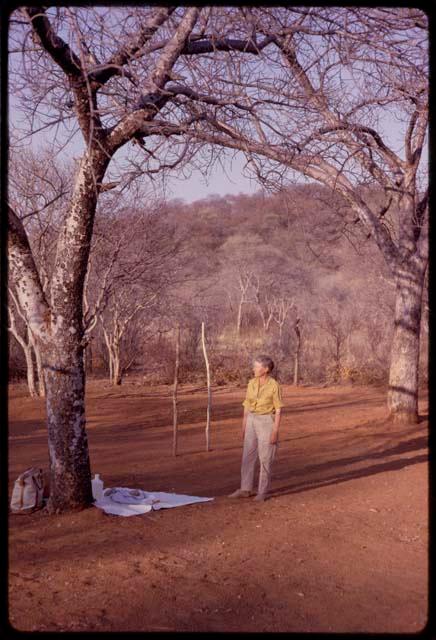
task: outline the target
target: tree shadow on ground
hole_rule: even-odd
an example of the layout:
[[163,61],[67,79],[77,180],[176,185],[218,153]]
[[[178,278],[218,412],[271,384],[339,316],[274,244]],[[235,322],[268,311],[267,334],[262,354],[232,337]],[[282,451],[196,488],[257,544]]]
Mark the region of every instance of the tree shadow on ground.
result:
[[[428,440],[427,435],[418,435],[412,432],[407,439],[392,444],[372,451],[365,448],[353,455],[338,457],[338,448],[330,450],[329,459],[315,464],[305,465],[302,452],[287,451],[277,466],[277,471],[273,475],[271,497],[309,490],[314,488],[343,482],[401,468],[426,461],[428,457],[426,452]],[[141,473],[135,474],[138,485],[152,483],[154,487],[148,486],[148,490],[155,490],[156,485],[165,491],[175,487],[180,493],[190,493],[195,495],[224,496],[239,485],[240,460],[242,451],[242,444],[224,449],[218,447],[207,453],[203,450],[183,453],[175,458],[168,458],[165,463],[159,470],[155,470],[145,476]],[[122,482],[122,476],[114,476],[111,481]],[[421,454],[409,457],[404,456],[416,452]],[[384,436],[391,438],[393,434],[385,432]],[[170,476],[168,472],[169,464],[171,468]]]
[[312,481],[308,480],[299,484],[292,484],[276,489],[271,492],[271,497],[277,497],[290,494],[299,493],[326,486],[338,484],[352,480],[366,477],[383,472],[399,470],[411,465],[417,464],[428,461],[428,454],[423,454],[409,458],[402,458],[388,462],[369,466],[362,469],[356,469],[343,473],[339,473],[316,480]]
[[[323,486],[335,484],[358,478],[362,478],[387,471],[397,470],[407,466],[427,461],[428,433],[423,427],[424,419],[420,426],[414,425],[402,431],[397,431],[372,432],[356,438],[356,454],[338,457],[338,447],[333,448],[329,443],[329,459],[315,464],[304,464],[304,453],[298,451],[294,452],[286,450],[280,460],[276,460],[276,471],[273,475],[271,497],[304,491]],[[375,450],[369,449],[365,441],[373,441],[375,436],[383,441]],[[228,489],[228,483],[215,491],[215,495],[225,495]],[[348,431],[351,439],[354,433],[349,428],[337,431],[345,433]],[[341,449],[348,448],[350,444],[350,439],[342,444]],[[410,457],[403,455],[421,451],[424,453]],[[377,464],[371,464],[372,461],[381,461]],[[289,482],[283,486],[279,484]],[[242,452],[242,443],[240,448]]]
[[[306,465],[298,469],[293,469],[284,473],[279,471],[275,476],[276,480],[286,480],[292,477],[305,476],[309,475],[303,482],[291,483],[273,490],[270,495],[274,496],[300,492],[323,486],[336,484],[358,478],[362,478],[387,471],[398,470],[411,465],[427,461],[429,456],[426,452],[412,457],[402,457],[392,460],[387,460],[392,456],[399,456],[403,454],[421,451],[426,451],[428,444],[428,435],[424,435],[402,441],[381,450],[371,451],[364,451],[356,455],[339,458],[312,465]],[[362,468],[354,468],[341,472],[344,467],[361,463],[367,463],[373,460],[385,460],[378,464],[368,464]],[[311,479],[310,475],[331,470],[337,468],[336,472],[323,477]],[[384,435],[393,436],[389,432]]]

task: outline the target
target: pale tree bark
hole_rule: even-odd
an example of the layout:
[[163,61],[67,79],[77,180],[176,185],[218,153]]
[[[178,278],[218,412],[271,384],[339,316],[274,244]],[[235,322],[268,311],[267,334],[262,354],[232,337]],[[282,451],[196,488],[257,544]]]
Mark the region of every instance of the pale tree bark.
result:
[[113,294],[113,304],[107,308],[108,320],[102,315],[98,316],[101,324],[106,345],[108,350],[109,368],[111,385],[118,386],[122,384],[123,373],[130,367],[133,362],[135,356],[130,357],[128,361],[122,363],[122,359],[123,339],[128,328],[139,312],[149,307],[156,298],[156,294],[152,294],[146,297],[143,301],[132,304],[126,298],[127,294],[125,290],[122,292]]
[[210,368],[206,345],[205,332],[205,324],[203,321],[201,325],[202,339],[202,345],[205,362],[207,378],[208,399],[207,404],[207,412],[205,433],[206,437],[206,451],[210,451],[210,432],[211,410],[211,387]]
[[89,301],[89,278],[92,267],[92,256],[89,257],[83,291],[83,317],[84,333],[82,341],[86,346],[88,345],[94,330],[105,309],[114,283],[110,278],[121,248],[121,238],[115,244],[115,246],[111,253],[109,261],[98,281],[96,294],[94,303],[92,306]]
[[112,333],[103,326],[102,326],[104,337],[108,352],[109,376],[110,383],[114,386],[118,386],[122,384],[122,379],[120,361],[120,343],[118,337],[119,327],[115,318],[114,317],[113,324]]
[[260,278],[254,274],[252,281],[253,292],[255,303],[261,317],[264,331],[266,333],[268,332],[273,318],[276,304],[274,296],[270,296],[267,290],[271,288],[272,283],[271,281],[264,283],[263,290],[261,293],[261,285]]
[[115,367],[114,366],[114,358],[115,360],[114,351],[114,340],[111,336],[109,332],[102,323],[102,327],[104,338],[108,353],[109,376],[109,380],[111,384],[115,384],[114,381],[115,377],[114,376]]
[[9,288],[9,297],[14,303],[14,308],[10,303],[8,306],[9,324],[8,329],[23,350],[25,358],[26,364],[27,384],[30,396],[34,397],[38,395],[35,383],[35,369],[32,355],[33,347],[30,329],[25,324],[25,329],[26,337],[23,337],[17,327],[16,314],[22,316],[19,309],[19,305],[12,291]]
[[43,370],[42,361],[40,350],[36,340],[31,332],[29,332],[30,339],[35,356],[36,361],[36,365],[38,384],[38,395],[41,397],[45,397],[45,386]]
[[120,386],[122,382],[122,378],[120,362],[120,357],[119,346],[117,343],[117,348],[115,354],[114,360],[113,381],[114,386]]
[[24,353],[26,363],[27,383],[29,394],[32,398],[38,395],[35,384],[35,373],[34,364],[32,356],[32,345],[29,339],[29,330],[26,328],[27,338],[28,338],[26,342],[16,329],[15,319],[10,309],[9,310],[9,315],[10,321],[9,330],[22,348]]
[[282,339],[283,328],[285,324],[288,317],[289,312],[294,308],[295,304],[293,299],[289,299],[284,297],[278,297],[275,301],[272,318],[279,328],[279,335],[280,343]]
[[[19,302],[13,292],[9,287],[9,295],[14,304],[8,306],[8,310],[10,323],[9,330],[23,349],[25,355],[29,393],[33,397],[37,395],[41,397],[45,397],[45,390],[40,350],[32,332],[29,326],[25,315],[20,308]],[[19,315],[25,326],[26,338],[22,337],[19,332],[17,327],[15,313]],[[37,376],[35,378],[35,364]],[[36,361],[33,360],[33,353]]]
[[237,318],[236,325],[236,335],[238,339],[240,337],[242,320],[242,315],[243,305],[247,303],[247,292],[250,286],[251,282],[251,274],[245,271],[240,271],[238,275],[238,281],[240,292],[240,296],[238,306]]
[[[52,270],[51,266],[56,237],[56,228],[59,223],[59,212],[65,207],[67,194],[71,192],[71,166],[64,167],[54,159],[52,154],[44,148],[37,153],[30,149],[18,151],[12,147],[9,160],[8,185],[8,195],[10,203],[18,203],[22,212],[21,221],[33,247],[34,256],[44,296],[48,297]],[[36,363],[38,396],[45,397],[44,375],[40,347],[30,327],[25,313],[21,312],[19,303],[13,295],[14,305],[28,330],[28,338],[32,346]]]
[[294,330],[296,334],[296,342],[294,360],[294,371],[293,382],[294,386],[298,386],[299,384],[300,355],[301,349],[301,337],[300,322],[300,318],[297,318],[294,324]]
[[108,334],[103,327],[103,331],[105,342],[108,350],[108,354],[109,376],[109,380],[111,384],[113,384],[114,374],[114,369],[113,358],[111,342]]
[[179,370],[180,348],[180,324],[177,328],[176,337],[176,346],[175,365],[174,374],[173,397],[173,457],[177,456],[178,436],[178,401],[177,397],[178,383]]
[[34,365],[32,355],[32,348],[29,342],[28,344],[22,344],[24,350],[26,362],[27,374],[27,380],[30,397],[34,397],[38,395],[36,390],[35,381],[34,370],[35,372]]

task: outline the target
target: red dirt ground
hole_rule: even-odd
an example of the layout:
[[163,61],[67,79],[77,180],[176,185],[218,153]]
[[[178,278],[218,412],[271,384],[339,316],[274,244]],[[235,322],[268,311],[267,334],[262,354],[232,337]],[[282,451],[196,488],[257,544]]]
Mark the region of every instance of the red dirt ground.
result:
[[[179,457],[172,458],[172,388],[164,386],[147,389],[130,381],[116,390],[99,381],[89,381],[87,391],[87,422],[92,471],[101,474],[106,486],[123,486],[215,497],[213,501],[126,518],[108,515],[96,508],[56,516],[40,511],[26,516],[9,515],[9,614],[11,624],[18,630],[181,631],[262,631],[417,632],[426,625],[428,601],[428,532],[427,393],[420,398],[420,424],[399,427],[385,422],[385,390],[366,387],[304,388],[283,387],[285,406],[271,499],[261,504],[250,499],[230,500],[225,496],[238,487],[241,455],[240,429],[244,388],[214,388],[210,452],[205,452],[206,389],[180,385]],[[27,398],[24,385],[9,386],[9,496],[16,476],[30,465],[42,466],[47,473],[48,459],[43,400]]]

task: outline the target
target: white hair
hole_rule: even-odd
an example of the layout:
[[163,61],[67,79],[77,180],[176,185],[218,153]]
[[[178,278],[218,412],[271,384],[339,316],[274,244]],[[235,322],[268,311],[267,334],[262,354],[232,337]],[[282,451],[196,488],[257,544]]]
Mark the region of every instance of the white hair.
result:
[[268,368],[268,372],[271,372],[274,368],[274,363],[272,359],[268,356],[266,355],[259,355],[254,358],[253,363],[256,362],[260,363],[262,366]]

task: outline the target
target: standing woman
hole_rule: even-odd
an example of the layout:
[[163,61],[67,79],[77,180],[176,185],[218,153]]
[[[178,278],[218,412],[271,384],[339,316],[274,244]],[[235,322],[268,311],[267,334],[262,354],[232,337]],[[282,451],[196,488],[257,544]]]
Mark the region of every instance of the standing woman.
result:
[[258,456],[260,463],[258,490],[255,500],[262,501],[266,499],[271,479],[271,468],[277,450],[278,436],[281,414],[281,409],[284,405],[281,398],[281,390],[279,384],[270,374],[274,367],[274,363],[270,357],[263,355],[256,357],[253,363],[254,377],[248,382],[245,401],[243,402],[244,412],[242,428],[243,448],[241,471],[241,487],[227,497],[233,498],[248,497],[253,494],[254,474],[255,464]]

